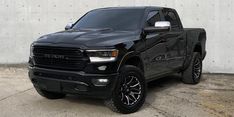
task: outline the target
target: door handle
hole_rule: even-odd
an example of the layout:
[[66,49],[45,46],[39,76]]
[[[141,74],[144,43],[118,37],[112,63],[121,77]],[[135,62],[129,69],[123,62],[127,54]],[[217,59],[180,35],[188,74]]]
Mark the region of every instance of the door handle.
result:
[[163,43],[167,42],[166,39],[162,39],[157,43]]
[[179,38],[179,40],[184,40],[184,38]]

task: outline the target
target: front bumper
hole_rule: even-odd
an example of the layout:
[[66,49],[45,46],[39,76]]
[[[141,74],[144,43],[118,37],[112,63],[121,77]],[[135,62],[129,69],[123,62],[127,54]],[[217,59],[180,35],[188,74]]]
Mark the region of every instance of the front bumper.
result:
[[[49,69],[34,67],[29,67],[29,77],[34,86],[47,91],[63,93],[70,94],[76,94],[84,96],[98,98],[105,99],[110,97],[115,86],[117,82],[117,78],[118,74],[117,73],[113,74],[88,74],[84,72],[80,71],[81,72],[59,70]],[[108,79],[108,83],[104,86],[95,86],[92,81],[96,79]]]

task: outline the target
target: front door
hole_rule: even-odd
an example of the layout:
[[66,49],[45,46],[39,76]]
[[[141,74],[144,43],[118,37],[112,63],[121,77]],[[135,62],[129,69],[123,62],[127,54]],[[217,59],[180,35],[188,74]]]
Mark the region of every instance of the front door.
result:
[[[147,35],[145,40],[146,48],[146,52],[147,56],[145,61],[147,61],[146,64],[146,68],[145,72],[146,78],[150,78],[163,73],[167,71],[166,58],[166,41],[164,37],[165,36],[160,34],[156,32]],[[156,21],[161,21],[161,19],[159,11],[150,11],[148,14],[146,25],[145,27],[154,27]]]
[[151,34],[146,37],[148,37],[146,41],[147,57],[147,67],[146,73],[147,77],[153,77],[153,76],[161,74],[167,71],[166,51],[166,43],[165,38],[161,37],[160,38],[158,34]]

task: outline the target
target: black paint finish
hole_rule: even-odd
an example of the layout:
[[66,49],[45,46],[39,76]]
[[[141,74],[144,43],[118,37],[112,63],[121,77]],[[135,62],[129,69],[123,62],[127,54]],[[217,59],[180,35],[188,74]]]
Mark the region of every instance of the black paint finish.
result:
[[[82,94],[94,96],[93,91],[97,88],[98,91],[95,95],[100,95],[96,97],[106,98],[110,95],[103,95],[103,93],[110,94],[114,86],[117,79],[113,79],[112,76],[116,77],[122,66],[128,63],[138,64],[144,73],[146,80],[149,81],[174,73],[179,72],[187,67],[191,60],[192,54],[195,51],[200,52],[203,59],[205,58],[206,53],[205,49],[206,37],[206,33],[204,29],[195,28],[191,29],[184,29],[177,13],[174,9],[159,7],[120,7],[118,8],[104,8],[91,11],[91,13],[95,13],[95,11],[128,11],[137,11],[141,17],[137,19],[139,24],[134,24],[137,25],[134,30],[121,27],[119,30],[114,27],[98,28],[97,27],[93,28],[92,27],[79,29],[79,26],[76,26],[80,20],[77,21],[72,29],[59,32],[43,36],[33,43],[33,47],[40,46],[52,47],[75,48],[79,49],[82,51],[89,49],[118,49],[119,51],[118,59],[116,61],[109,63],[92,63],[87,60],[83,70],[79,71],[70,71],[66,69],[58,69],[39,67],[35,62],[35,58],[30,56],[30,67],[29,71],[30,77],[35,86],[38,82],[33,82],[43,77],[43,82],[47,80],[45,79],[56,80],[49,75],[41,77],[34,72],[47,74],[63,74],[63,79],[55,79],[63,84],[64,82],[74,84],[78,81],[85,83],[80,85],[87,84],[88,89],[85,93],[71,89],[67,89],[64,93]],[[147,20],[148,14],[152,11],[157,11],[160,18],[154,21],[167,21],[168,17],[168,12],[174,13],[177,20],[171,23],[174,25],[170,31],[160,32],[145,33],[143,29],[147,26]],[[92,79],[97,78],[97,76],[111,79],[113,82],[104,87],[100,88],[94,86],[90,83]],[[97,70],[97,66],[106,65],[108,70],[102,71]],[[115,18],[110,22],[116,23],[121,22],[121,13],[119,18]],[[61,85],[61,89],[57,92],[63,92],[62,88],[66,88]],[[129,16],[128,22],[135,19],[133,19]],[[69,79],[69,77],[75,77],[75,80]],[[125,21],[120,24],[126,23],[126,28],[128,25]],[[128,18],[124,15],[124,21]],[[107,92],[106,88],[110,88]],[[85,23],[85,20],[81,21]],[[114,24],[110,26],[116,26]],[[86,54],[84,51],[84,57]]]

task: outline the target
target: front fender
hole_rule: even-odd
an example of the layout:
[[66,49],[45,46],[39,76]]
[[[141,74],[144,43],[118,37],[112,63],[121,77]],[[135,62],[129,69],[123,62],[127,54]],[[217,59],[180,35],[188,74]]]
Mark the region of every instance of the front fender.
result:
[[128,60],[132,58],[136,58],[135,57],[139,58],[142,63],[142,60],[139,53],[132,51],[129,52],[127,52],[122,58],[117,69],[117,72],[119,72],[119,71],[124,64],[125,66],[125,64],[127,61]]

